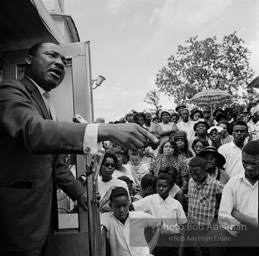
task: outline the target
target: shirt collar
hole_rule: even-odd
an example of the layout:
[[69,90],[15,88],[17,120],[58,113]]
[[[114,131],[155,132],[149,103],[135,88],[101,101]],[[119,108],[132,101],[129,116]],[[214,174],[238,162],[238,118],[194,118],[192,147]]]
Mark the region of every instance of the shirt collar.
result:
[[123,226],[128,222],[130,221],[131,217],[131,213],[129,210],[128,216],[125,222],[124,223],[124,224],[119,220],[117,218],[114,214],[113,212],[112,215],[111,215],[114,220],[119,224]]
[[28,76],[24,76],[31,81],[37,88],[39,91],[42,96],[46,91],[41,88],[36,82],[29,77]]
[[204,182],[200,184],[198,184],[198,183],[194,181],[196,187],[200,187],[206,185],[210,184],[209,183],[210,178],[211,179],[209,175],[207,174],[206,173],[206,178]]
[[169,194],[168,196],[165,200],[158,194],[157,193],[158,202],[159,204],[163,204],[164,203],[169,204],[170,196]]

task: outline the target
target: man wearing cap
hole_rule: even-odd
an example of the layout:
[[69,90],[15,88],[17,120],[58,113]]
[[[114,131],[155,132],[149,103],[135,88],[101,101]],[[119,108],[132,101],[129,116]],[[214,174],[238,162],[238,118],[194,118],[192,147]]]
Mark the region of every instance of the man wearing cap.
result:
[[236,121],[233,125],[233,130],[232,134],[233,138],[234,138],[232,142],[223,145],[218,148],[218,152],[224,156],[226,160],[226,163],[224,167],[226,172],[228,173],[230,177],[232,177],[240,173],[242,173],[243,168],[242,161],[242,150],[244,146],[246,137],[248,136],[248,128],[246,122],[242,121]]
[[251,141],[245,145],[242,151],[242,159],[243,169],[241,173],[231,178],[224,188],[220,205],[219,214],[219,223],[227,230],[230,235],[232,248],[228,248],[229,252],[229,255],[258,255],[258,248],[253,248],[258,246],[258,188],[259,166],[259,141]]
[[178,107],[175,108],[176,113],[177,111],[180,117],[181,115],[181,111],[186,108],[186,105],[184,104],[180,104],[176,106]]
[[207,146],[199,153],[196,155],[205,159],[207,162],[205,169],[209,176],[215,179],[220,181],[222,184],[226,184],[230,178],[228,174],[222,169],[225,163],[225,158],[219,153],[218,152],[216,148],[212,146]]

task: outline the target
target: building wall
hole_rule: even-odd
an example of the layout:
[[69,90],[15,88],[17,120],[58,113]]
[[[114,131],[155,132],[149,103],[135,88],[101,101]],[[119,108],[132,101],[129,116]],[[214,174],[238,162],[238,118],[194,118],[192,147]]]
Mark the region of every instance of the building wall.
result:
[[49,12],[63,13],[64,11],[64,0],[42,0],[42,1]]

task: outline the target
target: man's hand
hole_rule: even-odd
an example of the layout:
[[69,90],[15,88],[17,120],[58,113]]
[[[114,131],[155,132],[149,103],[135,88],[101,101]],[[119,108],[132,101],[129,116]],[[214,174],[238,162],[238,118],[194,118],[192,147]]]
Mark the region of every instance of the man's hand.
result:
[[98,134],[98,139],[99,143],[101,141],[110,140],[117,144],[133,150],[146,147],[149,143],[158,145],[159,141],[158,139],[147,130],[143,128],[139,125],[137,124],[129,123],[127,124],[101,124],[99,125]]
[[85,191],[84,193],[79,196],[77,200],[78,200],[79,205],[83,208],[83,210],[87,211],[88,209],[87,205],[88,205],[87,199],[87,195]]

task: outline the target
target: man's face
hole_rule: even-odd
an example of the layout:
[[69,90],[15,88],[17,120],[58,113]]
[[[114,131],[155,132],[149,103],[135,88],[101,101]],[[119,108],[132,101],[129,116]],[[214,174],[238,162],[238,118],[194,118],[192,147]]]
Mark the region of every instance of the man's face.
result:
[[120,196],[115,198],[114,197],[110,204],[111,209],[113,210],[114,214],[118,220],[123,221],[127,218],[129,210],[129,201],[128,197],[123,195],[124,196]]
[[197,125],[196,128],[196,133],[198,134],[202,134],[207,133],[207,126],[205,124],[201,123]]
[[145,114],[147,123],[150,123],[152,119],[152,117],[150,113],[147,113]]
[[247,177],[252,178],[258,178],[259,172],[259,154],[257,155],[251,155],[244,152],[242,154],[242,163],[245,170],[245,173]]
[[181,112],[182,119],[184,122],[188,122],[189,118],[189,111],[187,109],[183,109]]
[[168,180],[160,179],[158,180],[157,181],[156,188],[157,192],[162,198],[166,198],[168,196],[169,192],[171,189],[172,188],[171,184],[169,184]]
[[45,90],[48,91],[57,87],[63,80],[65,73],[66,59],[60,47],[57,45],[50,43],[43,43],[34,55],[30,55],[26,58],[26,62],[29,66],[28,71],[28,75],[41,87]]
[[205,168],[201,167],[203,166],[198,166],[194,167],[190,166],[189,168],[191,177],[192,177],[195,182],[202,182],[206,176]]
[[232,134],[234,138],[234,141],[238,143],[243,143],[245,139],[247,136],[247,127],[243,125],[236,125],[233,127],[233,131]]

